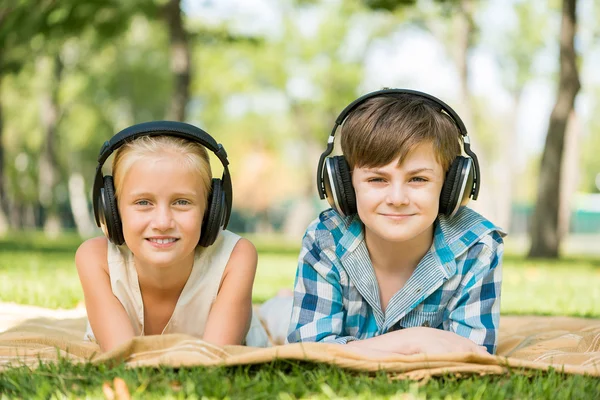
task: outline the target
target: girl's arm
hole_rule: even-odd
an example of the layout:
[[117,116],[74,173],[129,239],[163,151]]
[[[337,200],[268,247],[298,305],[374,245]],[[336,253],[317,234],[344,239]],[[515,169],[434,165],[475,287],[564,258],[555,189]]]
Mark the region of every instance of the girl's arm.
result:
[[204,333],[203,340],[219,345],[240,345],[244,340],[249,329],[252,313],[252,290],[257,264],[257,253],[253,244],[246,239],[242,238],[237,243],[233,250],[224,272],[221,284],[216,299],[211,308]]
[[103,351],[108,351],[134,337],[134,332],[125,310],[119,301],[112,292],[107,262],[107,240],[103,237],[97,237],[86,241],[79,246],[75,258],[75,262],[84,293],[85,302],[88,319],[95,337]]

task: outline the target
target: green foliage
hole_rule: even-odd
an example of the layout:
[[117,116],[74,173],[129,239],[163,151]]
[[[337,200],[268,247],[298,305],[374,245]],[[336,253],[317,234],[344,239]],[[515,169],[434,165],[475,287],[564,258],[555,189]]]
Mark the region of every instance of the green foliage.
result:
[[23,66],[23,62],[30,57],[31,52],[48,51],[47,45],[53,41],[61,41],[79,35],[87,29],[92,29],[100,36],[106,38],[114,37],[127,28],[129,18],[136,12],[145,12],[151,14],[155,10],[152,1],[132,1],[124,3],[114,0],[66,1],[40,0],[32,1],[20,0],[10,0],[9,4],[4,3],[0,11],[0,46],[3,50],[4,59],[0,61],[0,75],[10,71],[14,72]]
[[[407,7],[416,5],[420,0],[363,0],[366,5],[371,8],[376,10],[381,9],[391,11],[395,10],[401,7]],[[460,2],[457,0],[434,0],[434,2],[446,4],[456,4]]]

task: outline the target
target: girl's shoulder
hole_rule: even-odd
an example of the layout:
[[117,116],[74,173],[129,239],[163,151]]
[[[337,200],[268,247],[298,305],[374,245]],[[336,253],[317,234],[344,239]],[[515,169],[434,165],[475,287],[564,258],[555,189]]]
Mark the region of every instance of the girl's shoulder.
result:
[[92,238],[85,241],[78,247],[75,257],[75,262],[78,270],[85,269],[95,269],[99,268],[102,269],[108,273],[108,263],[107,259],[108,247],[108,241],[103,235],[98,237]]
[[236,239],[227,261],[223,277],[224,277],[228,274],[230,270],[234,269],[237,271],[244,271],[243,274],[249,274],[253,276],[256,271],[258,256],[256,248],[250,240],[237,235]]

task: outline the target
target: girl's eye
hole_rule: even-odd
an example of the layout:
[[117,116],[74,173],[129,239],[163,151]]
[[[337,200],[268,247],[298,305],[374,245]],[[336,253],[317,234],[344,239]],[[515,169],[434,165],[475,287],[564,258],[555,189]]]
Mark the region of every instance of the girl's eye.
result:
[[415,182],[425,182],[429,181],[425,178],[421,177],[414,177],[410,179],[410,181]]
[[175,202],[176,206],[177,205],[183,206],[191,204],[188,200],[182,199],[180,199]]
[[135,204],[141,206],[146,206],[150,204],[150,202],[146,200],[140,200],[135,203]]

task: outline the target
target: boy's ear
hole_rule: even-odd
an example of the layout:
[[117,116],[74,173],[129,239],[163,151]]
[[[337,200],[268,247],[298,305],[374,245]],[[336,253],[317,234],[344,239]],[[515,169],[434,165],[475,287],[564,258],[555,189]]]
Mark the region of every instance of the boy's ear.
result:
[[352,185],[352,176],[350,168],[347,162],[343,156],[334,156],[326,159],[325,164],[324,182],[325,186],[326,197],[331,207],[343,216],[348,216],[357,213],[355,190]]
[[446,175],[440,195],[439,209],[439,213],[451,217],[457,212],[460,207],[466,205],[468,202],[472,191],[474,175],[472,160],[466,157],[460,156],[456,157]]

